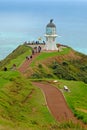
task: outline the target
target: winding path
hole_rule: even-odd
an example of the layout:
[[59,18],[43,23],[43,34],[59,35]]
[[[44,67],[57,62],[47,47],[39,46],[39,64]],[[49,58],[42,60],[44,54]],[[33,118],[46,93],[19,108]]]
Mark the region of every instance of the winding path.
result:
[[61,91],[57,89],[57,88],[50,85],[50,84],[35,82],[33,82],[33,85],[37,86],[42,89],[45,95],[46,99],[47,105],[49,109],[52,114],[56,119],[56,120],[61,122],[64,121],[71,121],[69,120],[76,122],[77,122],[77,121],[73,114],[66,103],[66,102],[63,95],[62,95]]
[[[44,93],[46,99],[47,105],[49,109],[49,110],[55,118],[56,120],[60,122],[67,121],[71,121],[75,123],[79,122],[80,123],[83,125],[83,123],[79,121],[75,118],[73,114],[69,108],[61,91],[55,87],[54,87],[47,83],[33,82],[33,86],[34,85],[40,88]],[[29,65],[36,56],[39,55],[38,53],[32,56],[34,57],[30,60],[25,60],[24,63],[20,66],[18,70],[22,73],[23,73],[28,69]]]

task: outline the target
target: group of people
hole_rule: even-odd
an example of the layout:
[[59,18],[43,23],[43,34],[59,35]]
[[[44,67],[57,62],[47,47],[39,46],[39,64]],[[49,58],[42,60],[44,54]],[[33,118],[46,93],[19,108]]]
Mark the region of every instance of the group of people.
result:
[[32,55],[28,56],[26,56],[26,58],[27,60],[32,59]]
[[[36,53],[40,53],[41,51],[41,46],[37,46],[35,47],[33,48],[35,49],[32,49],[32,55],[29,56],[26,56],[26,58],[27,60],[32,59],[33,56],[31,56],[34,55]],[[16,70],[16,64],[13,64],[11,68],[11,70]],[[5,66],[3,70],[6,71],[9,69],[6,67]]]
[[34,47],[33,51],[32,49],[33,54],[36,53],[40,53],[41,51],[41,46],[36,47],[38,46]]
[[27,45],[43,45],[44,44],[45,46],[45,41],[43,40],[42,42],[38,41],[30,41],[32,42],[28,41],[30,42],[25,41],[24,44]]
[[27,60],[32,59],[33,55],[36,53],[40,53],[41,51],[41,46],[36,47],[38,46],[34,47],[32,50],[32,55],[26,56],[26,58]]

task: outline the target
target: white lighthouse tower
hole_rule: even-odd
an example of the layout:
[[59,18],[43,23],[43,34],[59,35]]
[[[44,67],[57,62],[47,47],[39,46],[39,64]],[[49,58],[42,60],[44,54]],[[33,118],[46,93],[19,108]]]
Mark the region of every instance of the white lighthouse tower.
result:
[[54,23],[53,22],[53,18],[52,20],[51,18],[50,23],[47,24],[46,28],[46,32],[45,36],[46,38],[46,42],[45,49],[48,50],[58,50],[57,46],[56,45],[56,41],[55,40],[58,35],[56,33],[56,27]]

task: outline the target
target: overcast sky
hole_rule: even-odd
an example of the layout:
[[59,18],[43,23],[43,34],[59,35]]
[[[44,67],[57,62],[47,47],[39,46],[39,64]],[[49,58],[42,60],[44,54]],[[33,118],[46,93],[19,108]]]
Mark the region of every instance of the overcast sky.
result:
[[[0,0],[0,33],[5,32],[25,32],[27,33],[27,37],[29,34],[33,37],[38,36],[36,37],[43,36],[44,36],[46,26],[50,20],[50,19],[54,19],[54,24],[55,22],[57,29],[57,33],[62,36],[59,38],[57,38],[58,42],[60,42],[64,44],[67,44],[73,47],[77,47],[85,49],[87,48],[87,7],[87,0]],[[14,34],[8,34],[8,37],[11,37],[15,39],[15,43],[18,41],[18,35],[20,39],[24,37],[20,34],[20,35],[17,33],[18,34],[14,36]],[[6,42],[6,37],[7,37],[4,33],[5,44]],[[30,38],[29,36],[29,40],[31,40]],[[28,40],[28,37],[27,38],[26,40]]]
[[56,21],[54,22],[69,22],[69,23],[73,21],[74,23],[79,21],[80,22],[85,22],[87,19],[86,20],[87,5],[86,0],[82,1],[84,0],[69,0],[71,1],[65,0],[31,0],[0,0],[0,28],[3,30],[10,29],[14,30],[15,29],[21,28],[21,29],[26,27],[28,23],[29,27],[33,26],[37,26],[43,24],[49,20],[51,18],[52,18]]

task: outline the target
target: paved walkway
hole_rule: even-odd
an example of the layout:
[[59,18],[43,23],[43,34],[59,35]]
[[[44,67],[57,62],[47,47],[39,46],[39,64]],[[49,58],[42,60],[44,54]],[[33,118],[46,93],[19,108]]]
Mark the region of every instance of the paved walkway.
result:
[[76,122],[76,119],[66,103],[66,102],[63,95],[62,95],[61,91],[57,89],[57,88],[50,85],[51,84],[46,84],[37,82],[33,82],[34,85],[37,86],[42,89],[45,95],[47,104],[48,107],[51,112],[56,119],[56,120],[61,122],[62,121],[66,121],[67,119],[67,121],[71,120],[75,122]]

